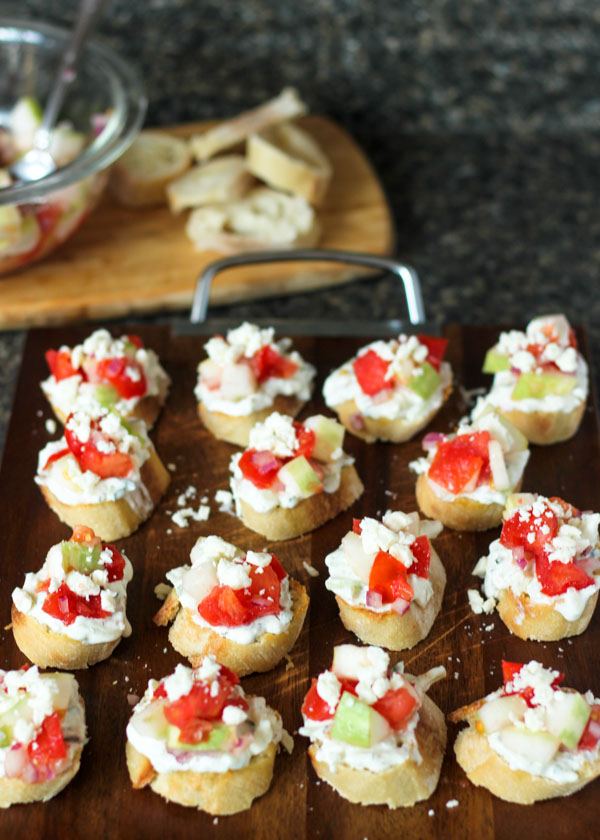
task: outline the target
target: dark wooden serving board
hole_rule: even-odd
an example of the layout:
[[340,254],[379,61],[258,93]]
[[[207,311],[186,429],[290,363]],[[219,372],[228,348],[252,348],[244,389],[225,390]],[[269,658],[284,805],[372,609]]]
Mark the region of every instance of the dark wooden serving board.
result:
[[[124,761],[125,729],[130,713],[128,693],[142,694],[150,677],[165,677],[182,658],[169,646],[166,630],[154,627],[151,619],[159,604],[153,590],[169,568],[185,563],[196,537],[215,533],[245,548],[262,549],[265,541],[216,508],[213,492],[227,486],[227,466],[234,447],[214,441],[197,420],[192,392],[203,338],[172,336],[167,326],[136,329],[159,354],[174,381],[170,399],[152,436],[164,462],[176,464],[170,488],[154,515],[136,534],[118,544],[132,560],[136,574],[129,588],[128,614],[134,630],[107,661],[77,675],[87,710],[89,742],[84,750],[81,771],[65,790],[49,803],[14,807],[0,813],[0,837],[185,838],[339,838],[357,840],[394,837],[495,839],[597,837],[599,781],[572,796],[527,807],[508,804],[471,785],[455,761],[452,747],[458,727],[449,726],[449,744],[438,788],[429,800],[406,810],[352,805],[315,777],[306,755],[307,741],[297,735],[293,754],[278,756],[272,788],[245,813],[217,819],[165,801],[148,789],[132,790]],[[447,667],[449,677],[431,689],[431,696],[446,713],[495,689],[501,682],[501,658],[524,661],[534,658],[565,672],[565,684],[600,695],[600,673],[596,663],[600,634],[600,619],[597,613],[585,634],[570,641],[544,644],[522,641],[510,635],[497,615],[473,616],[465,593],[478,582],[471,575],[474,564],[497,533],[463,534],[445,530],[435,543],[449,576],[442,609],[429,637],[402,657],[409,672],[419,673],[439,663]],[[246,692],[263,694],[282,715],[287,729],[294,734],[301,722],[300,706],[310,678],[330,665],[333,644],[354,641],[339,620],[333,596],[324,589],[325,555],[336,547],[354,516],[379,515],[388,508],[415,510],[414,479],[406,465],[421,453],[419,439],[403,445],[367,445],[349,436],[345,447],[352,452],[367,491],[351,510],[311,534],[273,547],[283,563],[310,590],[311,608],[304,629],[291,654],[293,668],[283,663],[268,674],[243,679]],[[32,331],[27,340],[0,476],[0,532],[2,536],[0,626],[9,625],[12,589],[23,582],[25,572],[39,569],[50,546],[70,533],[46,506],[33,480],[38,450],[50,439],[43,421],[51,415],[37,384],[45,375],[43,352],[50,347],[83,339],[89,328]],[[534,446],[523,488],[563,497],[584,509],[600,507],[597,478],[600,460],[597,414],[590,404],[578,435],[572,441],[547,449]],[[494,342],[498,329],[450,326],[445,329],[457,382],[452,398],[430,428],[448,430],[467,410],[463,391],[489,384],[479,371],[485,349]],[[350,356],[365,339],[301,338],[297,342],[300,351],[319,368],[317,395],[328,371]],[[211,519],[178,530],[166,512],[176,510],[176,496],[192,484],[211,497]],[[25,662],[8,629],[0,630],[0,668],[18,667]],[[309,577],[301,562],[312,562],[320,577]],[[318,395],[305,412],[324,409]],[[458,807],[446,808],[456,798]]]

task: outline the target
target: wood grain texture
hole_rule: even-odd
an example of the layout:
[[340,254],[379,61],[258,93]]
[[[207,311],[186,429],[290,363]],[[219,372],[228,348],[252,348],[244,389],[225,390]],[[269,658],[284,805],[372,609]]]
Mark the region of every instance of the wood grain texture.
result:
[[[166,207],[138,210],[121,207],[108,195],[72,239],[43,261],[19,272],[0,279],[0,328],[9,329],[35,325],[62,324],[96,318],[116,317],[185,307],[191,304],[196,278],[205,265],[223,255],[216,252],[196,252],[184,232],[187,213],[173,215]],[[393,250],[393,225],[390,211],[381,186],[370,164],[358,146],[342,128],[325,117],[309,116],[299,121],[317,140],[332,162],[333,178],[325,200],[318,213],[324,231],[317,247],[360,251],[388,256]],[[372,270],[338,264],[308,262],[232,269],[217,276],[211,290],[211,303],[216,304],[290,293],[337,284],[368,275]],[[210,123],[197,123],[172,128],[173,133],[188,137]]]
[[[118,543],[134,564],[127,611],[134,630],[109,659],[77,675],[86,705],[90,741],[83,752],[81,770],[72,783],[50,803],[11,807],[1,818],[3,840],[20,837],[91,836],[98,838],[254,838],[382,840],[391,837],[497,840],[596,837],[599,781],[570,797],[525,807],[505,803],[469,783],[454,759],[452,747],[459,726],[449,725],[449,742],[438,788],[430,799],[407,809],[389,810],[384,806],[363,807],[346,802],[325,783],[319,783],[307,758],[307,740],[296,735],[294,753],[277,756],[272,788],[245,813],[218,819],[165,801],[149,789],[132,790],[125,765],[125,727],[130,715],[129,692],[141,695],[149,678],[166,676],[182,658],[169,645],[166,628],[156,627],[151,620],[159,605],[153,590],[169,568],[185,563],[197,536],[215,533],[244,548],[262,549],[266,541],[215,506],[214,491],[227,485],[227,465],[234,446],[214,440],[199,422],[192,393],[195,366],[202,354],[202,337],[172,337],[166,327],[134,328],[158,352],[174,382],[172,393],[152,435],[163,462],[176,464],[171,485],[152,518],[132,536]],[[478,582],[471,574],[476,561],[499,531],[460,534],[446,529],[434,543],[449,578],[441,610],[430,635],[409,652],[392,655],[393,662],[402,657],[409,672],[420,673],[433,665],[445,664],[449,675],[429,693],[445,714],[497,688],[501,681],[501,658],[522,661],[535,658],[564,672],[566,685],[600,694],[597,652],[600,641],[600,618],[597,613],[583,636],[555,643],[525,642],[511,635],[497,615],[472,616],[465,593]],[[415,511],[414,477],[406,465],[421,452],[419,439],[400,445],[368,445],[348,435],[346,446],[356,457],[357,470],[367,489],[350,510],[309,535],[272,546],[286,568],[308,588],[312,600],[303,631],[291,652],[292,668],[282,663],[270,673],[242,678],[247,693],[264,695],[268,703],[279,710],[289,731],[294,734],[301,722],[300,705],[312,677],[330,665],[333,644],[356,641],[340,622],[334,597],[324,587],[324,556],[337,546],[355,516],[378,515],[389,507]],[[80,328],[32,331],[28,338],[0,475],[0,531],[2,539],[0,628],[10,622],[10,593],[27,571],[39,568],[49,547],[70,533],[47,507],[33,482],[37,452],[48,439],[43,420],[51,415],[37,384],[44,374],[43,352],[49,347],[81,341],[89,330]],[[533,447],[523,487],[549,495],[561,495],[583,509],[600,508],[596,476],[600,459],[597,416],[590,405],[576,438],[551,448]],[[445,331],[459,384],[469,389],[489,384],[479,370],[485,349],[495,342],[498,329],[448,326]],[[298,338],[298,350],[319,368],[318,388],[331,368],[340,364],[363,343],[355,339]],[[211,519],[178,530],[166,512],[176,508],[176,497],[191,484],[211,497]],[[458,387],[430,429],[449,431],[466,410],[462,388]],[[0,667],[18,667],[25,662],[8,630],[0,631]],[[318,395],[304,410],[302,417],[324,408]],[[321,573],[310,578],[302,564],[306,559]],[[455,809],[445,807],[451,799],[459,800]]]

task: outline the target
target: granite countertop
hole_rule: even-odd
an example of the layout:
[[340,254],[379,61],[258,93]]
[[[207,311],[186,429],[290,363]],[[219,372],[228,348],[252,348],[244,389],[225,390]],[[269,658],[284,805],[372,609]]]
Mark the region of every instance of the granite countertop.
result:
[[[385,187],[396,222],[398,255],[415,266],[420,274],[428,317],[438,322],[523,324],[537,313],[562,310],[573,323],[588,327],[595,370],[600,370],[600,296],[596,294],[600,246],[600,93],[600,12],[594,0],[546,0],[525,6],[514,0],[499,5],[487,0],[471,4],[436,1],[372,5],[363,0],[319,0],[296,7],[273,0],[247,0],[243,5],[204,0],[200,8],[193,0],[111,0],[99,28],[100,35],[141,68],[151,101],[147,123],[155,125],[229,115],[266,99],[288,83],[297,86],[314,112],[327,114],[348,129],[367,152]],[[331,315],[380,319],[403,315],[400,292],[392,278],[382,277],[318,292],[218,308],[218,314],[235,318]],[[23,338],[22,333],[0,333],[0,444],[3,440]],[[23,0],[18,10],[61,24],[72,19],[75,0]]]

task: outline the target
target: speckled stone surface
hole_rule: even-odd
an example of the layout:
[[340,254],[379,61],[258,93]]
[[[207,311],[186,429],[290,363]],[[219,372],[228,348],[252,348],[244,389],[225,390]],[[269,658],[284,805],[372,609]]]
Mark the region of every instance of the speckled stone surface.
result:
[[[111,0],[99,26],[99,35],[142,70],[151,102],[147,122],[155,125],[229,115],[266,99],[288,83],[297,86],[312,109],[336,119],[354,135],[370,157],[386,189],[397,225],[397,254],[418,268],[429,317],[438,322],[522,323],[540,312],[563,310],[572,321],[588,326],[596,371],[600,371],[600,130],[600,8],[594,0],[541,0],[537,3],[446,0],[370,3],[365,0],[314,0],[309,4],[289,4],[271,0],[225,3],[215,0]],[[400,291],[390,278],[379,278],[315,293],[221,308],[218,313],[235,317],[311,317],[317,313],[356,317],[370,311],[375,320],[403,313]],[[21,345],[21,334],[0,334],[0,441],[4,432]],[[22,0],[17,10],[63,25],[73,19],[74,0]]]

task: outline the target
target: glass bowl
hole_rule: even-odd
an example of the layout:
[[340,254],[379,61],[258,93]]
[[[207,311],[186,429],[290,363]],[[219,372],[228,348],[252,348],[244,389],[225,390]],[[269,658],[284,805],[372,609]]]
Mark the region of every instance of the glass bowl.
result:
[[[99,200],[107,179],[109,165],[127,149],[141,127],[146,111],[147,102],[139,76],[129,65],[109,49],[95,42],[89,42],[84,48],[75,80],[70,87],[58,121],[68,121],[75,130],[86,135],[86,146],[73,160],[42,179],[27,183],[16,183],[0,188],[0,275],[26,266],[48,254],[73,234],[82,224]],[[8,129],[12,108],[23,97],[33,97],[43,108],[70,33],[60,27],[0,16],[0,128]]]

